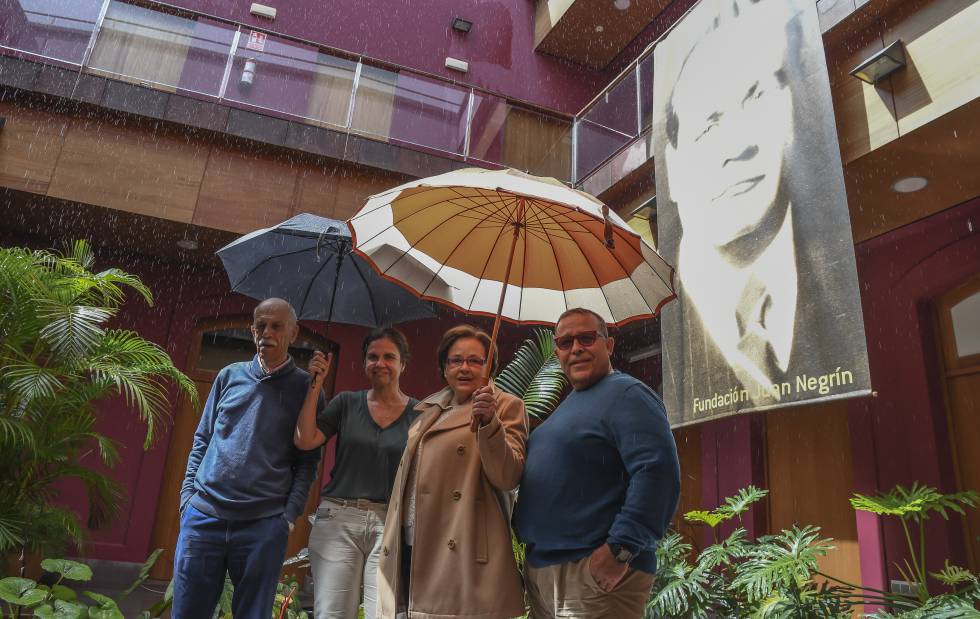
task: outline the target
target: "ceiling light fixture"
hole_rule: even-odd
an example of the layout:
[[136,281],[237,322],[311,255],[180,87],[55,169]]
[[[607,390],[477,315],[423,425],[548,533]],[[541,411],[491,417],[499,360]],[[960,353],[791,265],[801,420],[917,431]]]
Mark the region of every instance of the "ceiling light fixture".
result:
[[460,17],[455,17],[452,22],[452,28],[464,34],[469,33],[473,26],[473,22]]
[[873,85],[906,66],[906,55],[902,41],[899,39],[894,42],[861,63],[849,74],[869,84]]
[[891,187],[891,190],[897,193],[911,193],[919,191],[925,188],[928,184],[928,179],[921,176],[911,176],[902,178],[894,182]]
[[627,10],[631,5],[631,0],[614,0],[613,4],[616,9],[622,11]]
[[185,235],[182,239],[179,240],[175,243],[178,248],[189,251],[194,251],[198,249],[199,245],[197,241],[189,238]]
[[604,31],[604,27],[601,25],[596,25],[595,28],[595,32],[600,33],[601,33]]

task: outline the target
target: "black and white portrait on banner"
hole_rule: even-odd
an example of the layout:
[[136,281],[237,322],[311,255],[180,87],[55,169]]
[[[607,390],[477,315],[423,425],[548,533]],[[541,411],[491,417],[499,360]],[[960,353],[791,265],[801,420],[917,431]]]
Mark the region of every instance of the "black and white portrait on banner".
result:
[[653,152],[655,158],[659,252],[676,268],[678,301],[663,308],[662,323],[665,401],[675,427],[736,413],[871,393],[868,361],[852,239],[831,97],[815,4],[812,0],[702,0],[655,49]]

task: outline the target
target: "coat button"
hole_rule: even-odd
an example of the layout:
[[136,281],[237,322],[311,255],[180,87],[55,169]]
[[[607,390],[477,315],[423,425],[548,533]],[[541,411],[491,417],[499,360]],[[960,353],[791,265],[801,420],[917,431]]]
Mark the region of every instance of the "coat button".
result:
[[447,544],[450,549],[453,550],[455,549],[456,545],[456,543],[454,539],[450,539]]
[[457,491],[453,491],[452,496],[453,500],[455,501],[459,501],[461,497],[461,492]]
[[464,445],[460,444],[457,448],[457,454],[462,456],[465,452],[465,448]]
[[386,546],[384,547],[383,548],[383,555],[387,557],[389,555],[389,551],[387,546]]

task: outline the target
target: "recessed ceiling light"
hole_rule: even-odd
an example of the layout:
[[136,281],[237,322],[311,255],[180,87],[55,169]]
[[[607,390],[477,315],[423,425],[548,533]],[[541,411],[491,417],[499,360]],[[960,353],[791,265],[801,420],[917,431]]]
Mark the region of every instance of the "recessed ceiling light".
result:
[[199,246],[197,242],[191,239],[184,238],[175,242],[179,248],[186,250],[191,251],[197,250]]
[[604,31],[604,27],[601,25],[596,25],[595,28],[595,32],[600,33],[601,33]]
[[624,10],[628,9],[631,5],[631,0],[614,0],[614,7],[618,10]]
[[920,176],[911,176],[909,177],[901,178],[893,183],[891,187],[892,191],[899,193],[910,193],[920,191],[928,185],[928,179]]

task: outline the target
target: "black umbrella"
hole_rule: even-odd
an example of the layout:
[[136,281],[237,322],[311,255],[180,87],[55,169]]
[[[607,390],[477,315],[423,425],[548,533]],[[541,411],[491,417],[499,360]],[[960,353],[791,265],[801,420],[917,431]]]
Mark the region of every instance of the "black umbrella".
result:
[[[279,297],[291,302],[299,318],[373,327],[390,325],[411,320],[436,316],[430,303],[421,301],[403,288],[383,278],[357,254],[351,252],[351,236],[346,222],[303,213],[273,227],[254,231],[225,246],[217,252],[226,270],[233,290],[257,299]],[[419,263],[416,268],[426,269]]]

